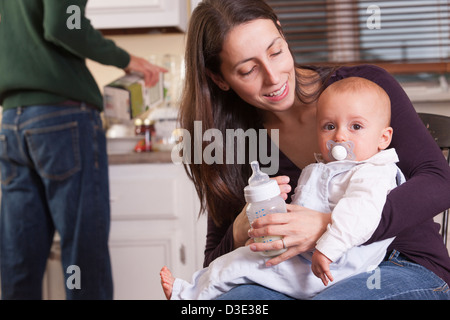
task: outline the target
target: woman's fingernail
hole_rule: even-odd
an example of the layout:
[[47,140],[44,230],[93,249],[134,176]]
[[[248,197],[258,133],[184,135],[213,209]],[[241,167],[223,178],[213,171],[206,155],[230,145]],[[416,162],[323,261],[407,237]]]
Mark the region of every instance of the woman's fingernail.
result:
[[256,246],[255,245],[251,245],[250,248],[253,252],[254,251],[256,250]]

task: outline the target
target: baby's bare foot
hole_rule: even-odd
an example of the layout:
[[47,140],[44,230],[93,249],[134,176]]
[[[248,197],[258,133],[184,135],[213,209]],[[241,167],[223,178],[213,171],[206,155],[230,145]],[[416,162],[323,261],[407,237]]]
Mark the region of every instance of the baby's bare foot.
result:
[[172,294],[173,288],[173,284],[175,280],[170,271],[165,265],[160,271],[161,283],[164,293],[167,299],[170,300]]

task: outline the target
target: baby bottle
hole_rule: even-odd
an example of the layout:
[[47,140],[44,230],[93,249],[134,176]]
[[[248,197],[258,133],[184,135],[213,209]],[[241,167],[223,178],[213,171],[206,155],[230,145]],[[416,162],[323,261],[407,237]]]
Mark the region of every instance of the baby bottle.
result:
[[[260,170],[258,161],[252,161],[251,165],[253,172],[252,176],[249,179],[249,185],[244,188],[244,193],[246,201],[248,204],[246,212],[250,225],[255,219],[274,213],[286,213],[286,206],[285,202],[281,196],[279,187],[276,181],[269,178],[269,176]],[[254,238],[254,242],[266,243],[282,239],[282,236],[266,236],[264,237]],[[279,250],[274,250],[262,252],[263,255],[268,256],[276,256],[286,251],[288,249],[283,249]]]

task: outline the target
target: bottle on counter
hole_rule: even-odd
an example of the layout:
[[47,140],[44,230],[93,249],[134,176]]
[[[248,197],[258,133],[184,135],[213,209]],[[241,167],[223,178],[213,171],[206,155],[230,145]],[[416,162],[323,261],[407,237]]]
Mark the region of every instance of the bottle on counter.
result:
[[[252,161],[251,166],[253,171],[252,175],[249,179],[249,185],[244,188],[244,194],[246,201],[248,204],[246,213],[249,220],[250,224],[256,219],[274,213],[287,213],[285,202],[280,194],[280,189],[276,181],[269,178],[269,176],[260,170],[258,161]],[[284,237],[278,236],[268,236],[253,239],[255,242],[264,243],[280,240]],[[283,249],[279,250],[274,250],[262,252],[263,255],[268,256],[276,256],[286,251],[288,249]]]
[[138,136],[143,134],[143,123],[142,119],[138,118],[139,119],[136,119],[134,123],[135,127],[135,135]]
[[152,151],[152,136],[154,129],[150,119],[144,119],[144,122],[143,120],[139,118],[135,120],[135,132],[136,136],[143,136],[143,139],[138,142],[134,150],[137,152],[148,152]]
[[144,143],[145,151],[147,151],[147,152],[152,150],[152,126],[150,120],[151,119],[146,119],[145,118],[143,127]]

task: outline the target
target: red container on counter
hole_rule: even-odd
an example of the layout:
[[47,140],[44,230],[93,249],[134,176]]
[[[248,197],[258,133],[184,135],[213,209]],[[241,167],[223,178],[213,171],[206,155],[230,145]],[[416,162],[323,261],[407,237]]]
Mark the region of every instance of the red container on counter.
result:
[[135,147],[135,152],[148,152],[152,151],[152,135],[154,132],[154,127],[151,123],[149,119],[145,119],[143,122],[140,118],[135,121],[135,134],[138,135],[142,135],[143,139],[139,141]]

